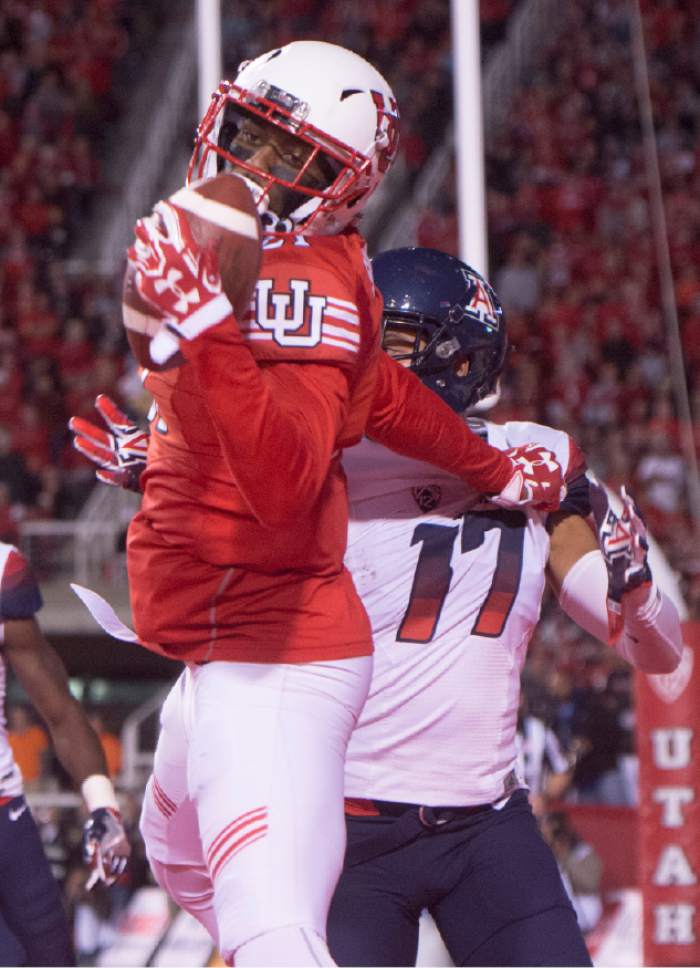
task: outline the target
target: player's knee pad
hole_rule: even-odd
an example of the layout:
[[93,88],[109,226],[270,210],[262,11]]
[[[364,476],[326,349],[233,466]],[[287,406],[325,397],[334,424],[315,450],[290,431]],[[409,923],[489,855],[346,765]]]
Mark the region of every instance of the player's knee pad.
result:
[[325,941],[311,926],[301,924],[277,928],[261,934],[240,946],[233,952],[227,952],[227,964],[235,963],[236,967],[265,965],[274,968],[278,966],[306,966],[313,965],[330,966],[335,965]]

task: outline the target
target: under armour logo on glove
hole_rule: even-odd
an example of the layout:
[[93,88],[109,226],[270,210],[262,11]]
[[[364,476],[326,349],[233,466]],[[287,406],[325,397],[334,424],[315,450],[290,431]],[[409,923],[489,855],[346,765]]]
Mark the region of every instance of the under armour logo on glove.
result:
[[500,507],[511,509],[529,507],[544,511],[553,511],[557,509],[566,492],[562,470],[553,453],[542,445],[534,444],[528,444],[504,451],[505,455],[510,458],[513,466],[513,475],[501,492],[494,496],[489,496],[488,500]]
[[108,396],[101,394],[96,398],[95,407],[108,429],[102,428],[81,417],[72,417],[67,425],[74,435],[73,446],[84,456],[97,466],[96,475],[101,482],[139,492],[140,476],[146,465],[146,460],[149,434],[130,420]]
[[118,811],[108,807],[103,807],[92,811],[84,826],[83,835],[83,855],[86,862],[93,868],[86,886],[89,891],[99,880],[108,885],[113,884],[126,868],[131,849],[126,836],[121,817]]
[[647,596],[651,589],[652,576],[648,561],[648,542],[646,529],[642,516],[634,501],[622,486],[621,493],[623,508],[619,517],[610,505],[607,493],[599,483],[591,483],[590,490],[591,505],[598,533],[598,540],[608,573],[607,606],[610,644],[615,644],[624,626],[623,597],[636,589],[643,588]]
[[223,290],[216,252],[212,245],[201,247],[194,240],[185,212],[169,202],[161,201],[155,207],[152,215],[137,221],[135,228],[135,243],[127,250],[127,258],[134,271],[136,288],[143,299],[157,310],[164,321],[150,343],[150,353],[156,363],[163,364],[178,351],[182,340],[191,341],[227,318],[232,312],[232,306]]

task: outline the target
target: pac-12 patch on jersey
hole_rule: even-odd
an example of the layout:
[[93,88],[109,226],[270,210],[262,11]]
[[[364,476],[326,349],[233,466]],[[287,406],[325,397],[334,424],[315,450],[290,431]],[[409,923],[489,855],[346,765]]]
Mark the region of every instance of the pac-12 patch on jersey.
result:
[[439,506],[442,496],[442,489],[437,483],[418,486],[412,488],[412,493],[415,501],[421,511],[426,512],[432,511]]

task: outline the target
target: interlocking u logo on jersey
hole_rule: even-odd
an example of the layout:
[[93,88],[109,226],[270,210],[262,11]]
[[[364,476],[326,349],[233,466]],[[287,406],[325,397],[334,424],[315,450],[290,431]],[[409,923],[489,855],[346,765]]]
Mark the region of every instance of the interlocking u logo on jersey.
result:
[[278,345],[313,347],[321,341],[323,317],[327,302],[326,297],[309,294],[310,283],[305,280],[290,280],[290,292],[276,292],[272,291],[273,279],[262,279],[257,282],[254,302],[255,310],[255,320],[261,329],[270,331]]

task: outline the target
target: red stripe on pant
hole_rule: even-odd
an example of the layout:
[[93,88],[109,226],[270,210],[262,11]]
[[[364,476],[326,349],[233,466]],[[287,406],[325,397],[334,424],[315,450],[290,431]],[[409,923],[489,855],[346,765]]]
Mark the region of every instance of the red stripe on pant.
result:
[[214,866],[211,870],[211,877],[213,881],[217,875],[225,864],[236,854],[245,847],[250,845],[265,836],[268,829],[267,823],[248,831],[232,843],[224,853],[220,857]]
[[226,844],[232,837],[251,824],[260,822],[267,818],[267,807],[260,807],[247,812],[239,816],[224,827],[214,839],[207,852],[207,859],[210,869],[215,863],[215,856]]
[[167,798],[157,783],[154,782],[152,786],[154,800],[159,811],[169,820],[176,811],[176,806],[170,806]]
[[154,788],[158,791],[165,805],[174,813],[177,809],[177,805],[165,792],[158,782],[154,774],[153,778],[153,782]]

